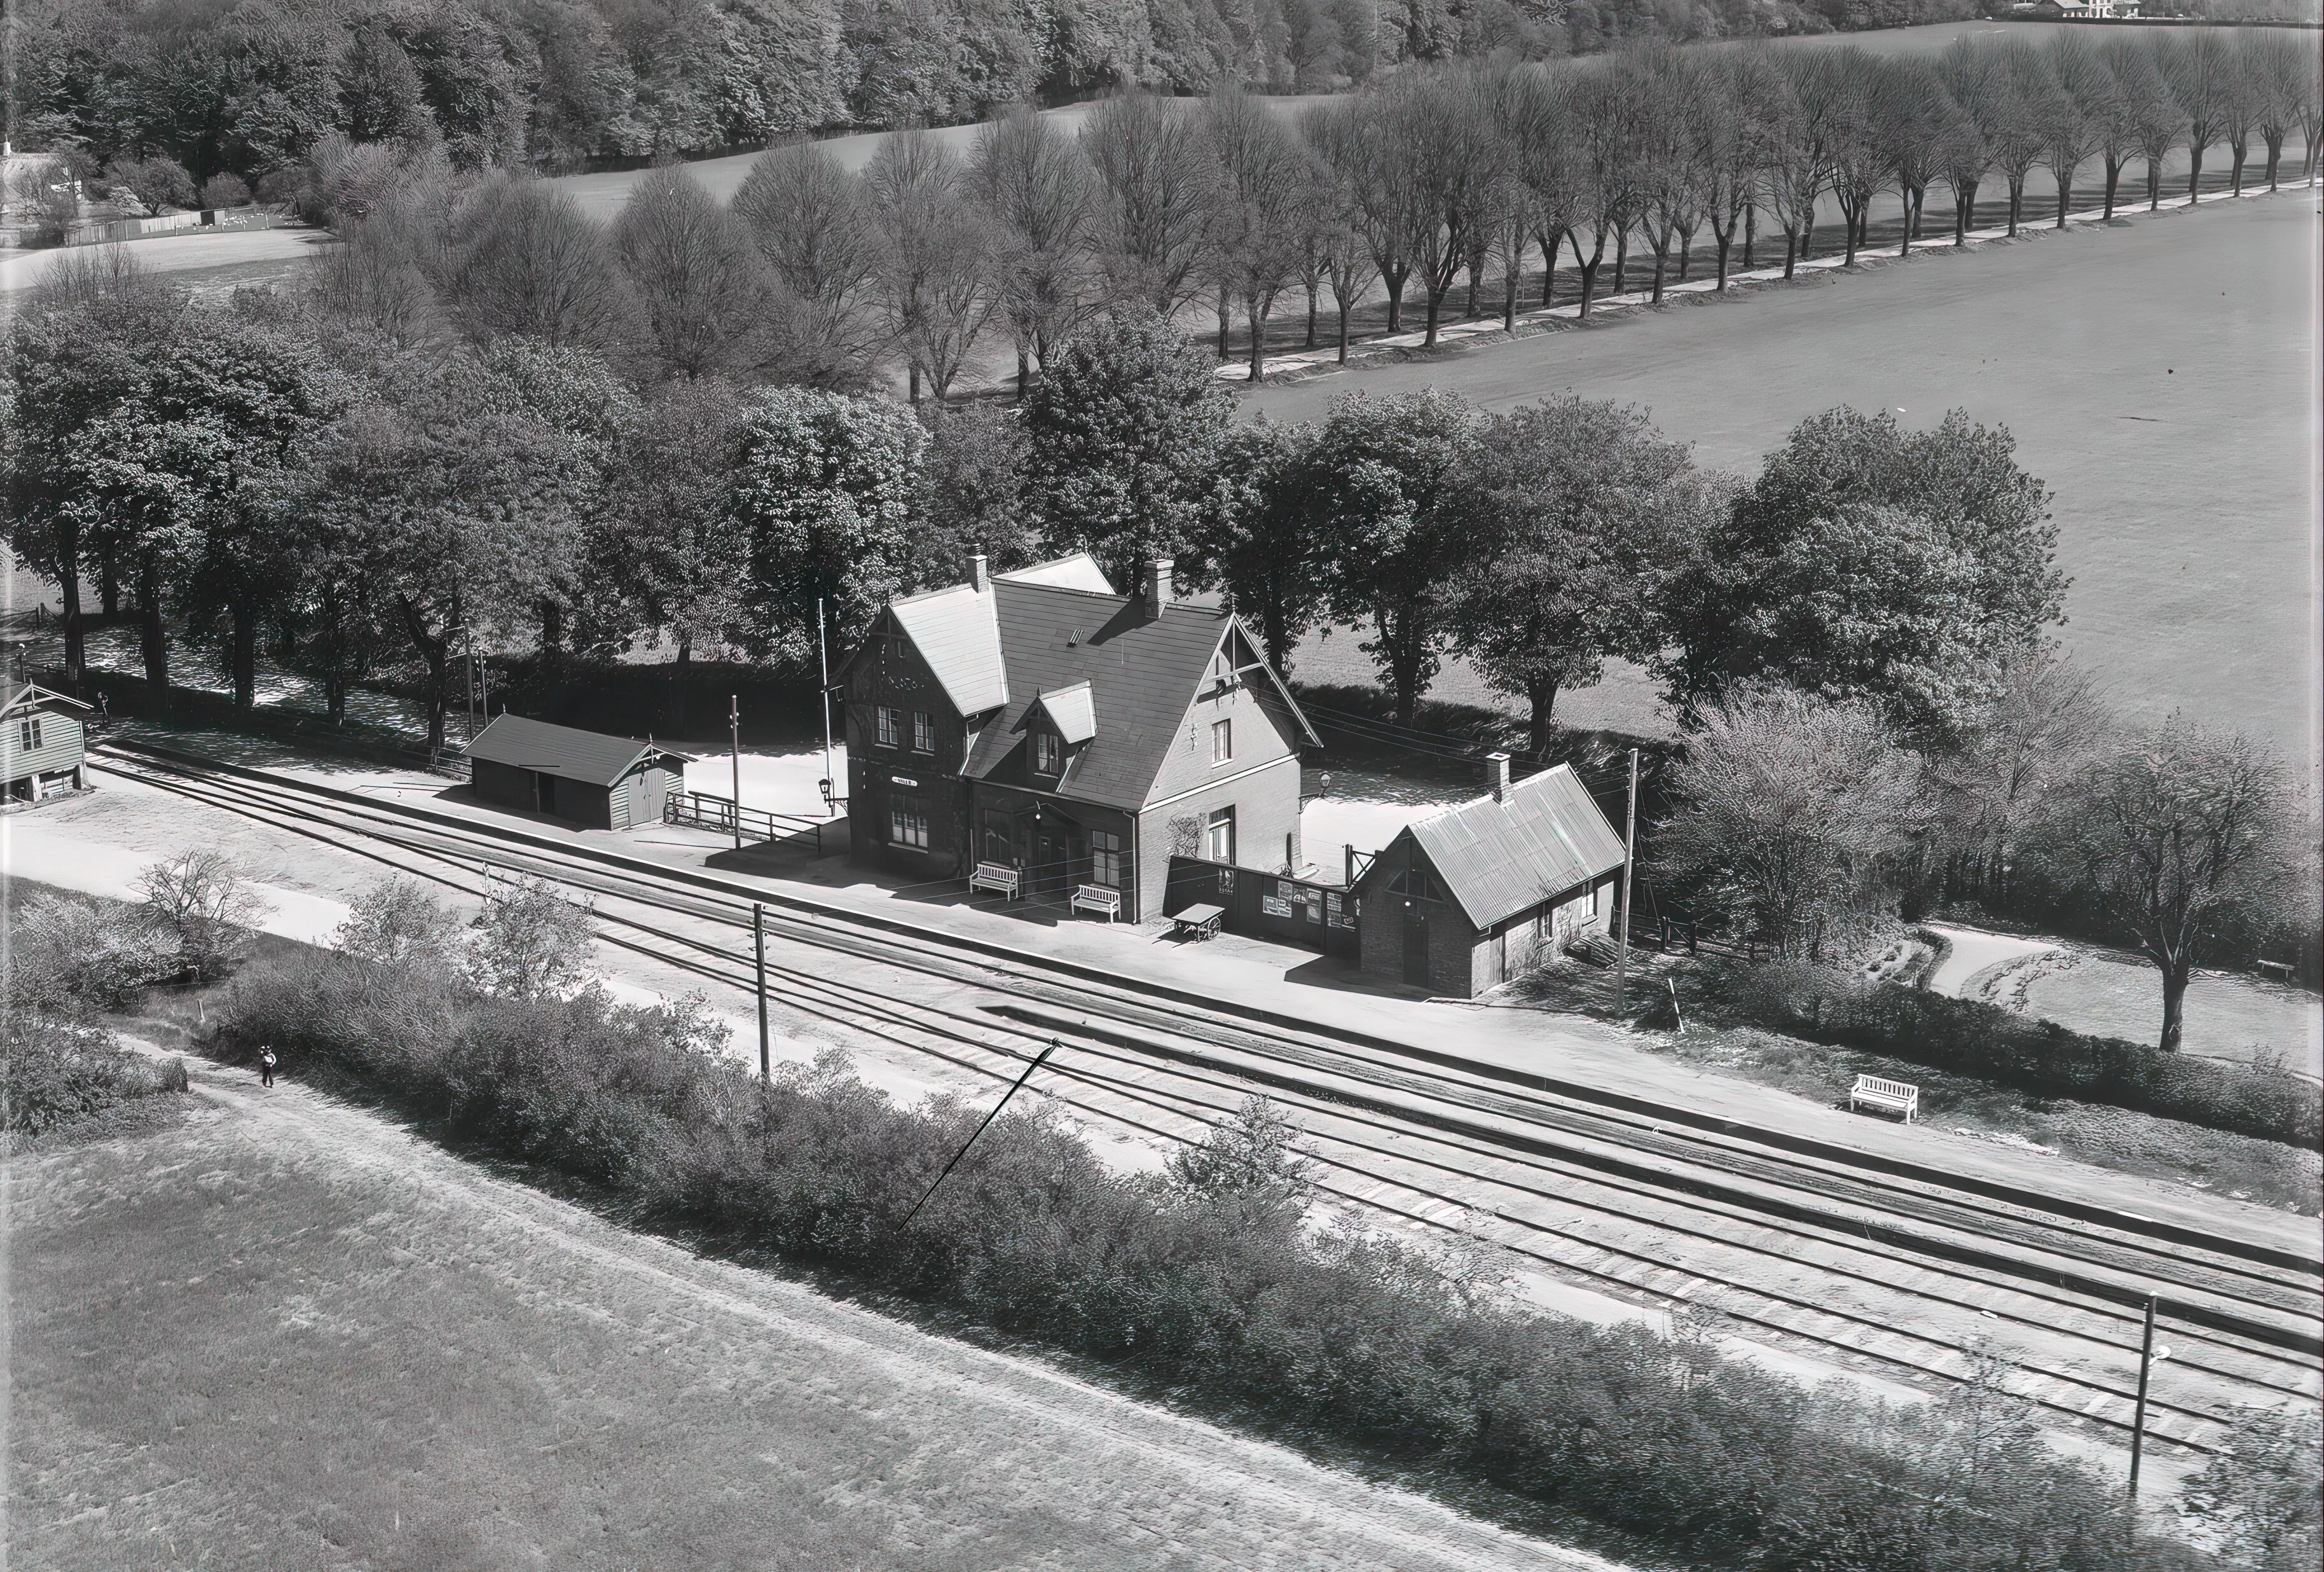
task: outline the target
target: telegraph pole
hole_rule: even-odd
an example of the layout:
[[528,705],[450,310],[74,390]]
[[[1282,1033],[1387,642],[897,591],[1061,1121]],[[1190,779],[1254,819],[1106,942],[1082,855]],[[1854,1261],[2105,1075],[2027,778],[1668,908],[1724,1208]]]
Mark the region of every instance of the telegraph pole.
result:
[[2141,1363],[2135,1400],[2128,1482],[2128,1497],[2135,1503],[2138,1493],[2143,1449],[2144,1424],[2147,1404],[2150,1375],[2154,1354],[2153,1346],[2156,1298],[2151,1293],[2145,1300]]
[[1040,1051],[937,1176],[910,1210],[899,1226],[899,1231],[909,1226],[912,1220],[975,1142],[999,1115],[1010,1099],[1062,1043],[1053,1037]]
[[740,783],[739,707],[739,696],[730,696],[730,730],[733,750],[733,849],[739,852],[742,846],[741,818]]
[[756,966],[756,983],[761,1073],[762,1083],[770,1080],[770,1057],[762,903],[753,902],[752,921]]
[[1639,757],[1639,751],[1633,747],[1629,753],[1628,800],[1625,842],[1618,966],[1618,1007],[1626,998],[1627,978],[1633,879]]
[[820,701],[825,738],[824,754],[824,791],[827,811],[832,810],[836,794],[833,766],[833,739],[829,705],[828,652],[824,599],[818,596],[817,604],[819,659],[821,665]]

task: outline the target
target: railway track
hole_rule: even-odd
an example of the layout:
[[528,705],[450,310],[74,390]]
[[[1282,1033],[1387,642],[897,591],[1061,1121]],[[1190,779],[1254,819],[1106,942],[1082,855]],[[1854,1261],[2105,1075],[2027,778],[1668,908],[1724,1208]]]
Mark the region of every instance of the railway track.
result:
[[[750,989],[749,903],[766,906],[770,939],[801,951],[807,965],[772,964],[769,981],[785,1010],[992,1080],[1012,1077],[1035,1044],[1055,1036],[1075,1047],[1045,1072],[1056,1099],[1087,1122],[1172,1142],[1197,1138],[1255,1087],[1299,1110],[1335,1198],[1406,1222],[1480,1231],[1541,1272],[1646,1305],[1713,1309],[1746,1337],[1805,1345],[1813,1356],[1926,1386],[1956,1379],[1982,1335],[2009,1353],[2016,1390],[2056,1416],[2114,1434],[2127,1429],[2144,1298],[2154,1292],[2176,1357],[2158,1369],[2149,1432],[2201,1451],[2224,1441],[2223,1403],[2317,1401],[2324,1264],[2296,1253],[1723,1120],[1177,994],[1171,989],[700,873],[144,745],[104,747],[99,766],[275,828],[327,841],[408,874],[472,890],[481,864],[532,872],[595,893],[606,939],[716,984]],[[938,993],[936,1003],[834,971],[835,953]],[[946,1003],[964,986],[990,998]]]

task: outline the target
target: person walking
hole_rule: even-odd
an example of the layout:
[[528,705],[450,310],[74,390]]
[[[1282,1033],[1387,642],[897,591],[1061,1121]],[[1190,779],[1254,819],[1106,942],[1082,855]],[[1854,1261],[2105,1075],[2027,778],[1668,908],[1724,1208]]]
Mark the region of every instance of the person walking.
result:
[[259,1058],[263,1087],[271,1087],[274,1083],[274,1073],[279,1059],[271,1045],[263,1046]]

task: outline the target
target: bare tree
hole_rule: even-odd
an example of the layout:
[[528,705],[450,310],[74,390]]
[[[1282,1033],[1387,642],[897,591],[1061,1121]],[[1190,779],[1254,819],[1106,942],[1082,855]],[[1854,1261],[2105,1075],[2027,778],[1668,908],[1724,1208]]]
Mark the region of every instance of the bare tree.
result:
[[2093,679],[2052,649],[2025,656],[2002,673],[1997,687],[1960,727],[1950,745],[1931,751],[1926,763],[1927,779],[1949,859],[1960,882],[1990,898],[2006,899],[2007,880],[2030,836],[2040,828],[2064,792],[2094,761],[2110,721]]
[[1842,213],[1845,230],[1845,265],[1853,266],[1858,247],[1866,241],[1872,202],[1890,180],[1890,167],[1875,110],[1875,96],[1884,74],[1880,62],[1861,50],[1852,47],[1815,52],[1830,57],[1820,80],[1824,94],[1820,108],[1824,122],[1831,171],[1830,188]]
[[2172,85],[2163,68],[2163,54],[2152,40],[2142,40],[2139,47],[2145,69],[2135,74],[2118,68],[2117,79],[2126,83],[2135,83],[2129,113],[2144,162],[2150,212],[2159,208],[2162,163],[2177,141],[2181,116]]
[[936,400],[944,400],[993,309],[985,224],[963,191],[964,173],[957,157],[924,130],[890,133],[863,171],[864,199],[880,245],[875,279],[890,336],[906,357],[910,401],[919,402],[924,379]]
[[1212,162],[1213,182],[1209,206],[1211,243],[1220,277],[1243,305],[1250,332],[1249,381],[1259,382],[1264,375],[1267,319],[1278,294],[1296,273],[1310,228],[1305,217],[1312,195],[1312,161],[1295,131],[1258,101],[1231,84],[1213,92],[1198,119],[1199,134]]
[[1702,101],[1716,88],[1705,71],[1673,45],[1660,45],[1643,50],[1614,68],[1632,73],[1639,112],[1634,153],[1637,162],[1641,226],[1655,260],[1649,303],[1661,303],[1672,245],[1683,233],[1691,234],[1700,222],[1703,159],[1698,137],[1702,128]]
[[667,166],[650,170],[634,189],[613,227],[613,245],[641,306],[657,358],[669,373],[690,379],[749,363],[751,338],[769,302],[765,268],[743,224],[718,203],[683,169]]
[[1409,161],[1407,230],[1411,260],[1427,297],[1424,347],[1437,343],[1443,301],[1469,254],[1470,235],[1490,223],[1489,205],[1496,183],[1495,137],[1491,105],[1480,73],[1459,68],[1400,81],[1388,90],[1392,106],[1390,121]]
[[2181,132],[2190,156],[2188,192],[2190,205],[2200,199],[2200,182],[2205,152],[2218,142],[2224,130],[2234,71],[2231,48],[2216,30],[2198,26],[2182,33],[2158,33],[2153,41],[2160,68],[2181,111]]
[[1785,236],[1784,278],[1790,281],[1805,253],[1813,225],[1817,202],[1829,180],[1830,168],[1812,93],[1802,95],[1812,65],[1809,51],[1779,56],[1774,95],[1767,100],[1770,137],[1767,156],[1762,171],[1760,192]]
[[[1578,317],[1587,319],[1609,238],[1620,247],[1636,204],[1638,164],[1635,155],[1637,107],[1628,82],[1616,71],[1601,68],[1578,74],[1568,99],[1571,199],[1566,208],[1566,233],[1582,282]],[[1585,232],[1592,245],[1586,256],[1582,244]]]
[[1726,290],[1732,247],[1757,199],[1762,176],[1773,155],[1776,124],[1775,106],[1780,102],[1782,81],[1765,49],[1746,49],[1713,57],[1711,87],[1698,101],[1699,139],[1703,173],[1703,205],[1717,250],[1717,291]]
[[2231,154],[2230,192],[2240,197],[2251,141],[2264,113],[2269,94],[2264,66],[2246,33],[2227,51],[2220,72],[2220,131]]
[[1344,190],[1354,229],[1363,239],[1388,301],[1388,332],[1400,332],[1403,296],[1413,268],[1414,161],[1403,143],[1388,98],[1379,90],[1370,90],[1308,111],[1301,122],[1306,136]]
[[1193,298],[1205,247],[1209,175],[1203,150],[1171,101],[1140,91],[1108,97],[1097,106],[1081,133],[1082,146],[1102,178],[1104,192],[1098,233],[1102,261],[1111,277],[1111,297],[1117,303],[1140,300],[1166,316]]
[[535,181],[502,176],[483,184],[454,212],[448,230],[447,269],[440,282],[455,319],[466,334],[479,343],[510,334],[532,337],[552,345],[613,350],[630,342],[637,321],[636,304],[604,229],[583,216],[568,196]]
[[1494,99],[1498,135],[1508,153],[1511,175],[1522,189],[1522,208],[1545,261],[1541,305],[1553,303],[1557,249],[1572,224],[1576,200],[1576,166],[1570,143],[1574,69],[1528,65],[1509,69],[1498,81]]
[[1358,206],[1348,179],[1331,163],[1316,154],[1310,177],[1316,182],[1313,199],[1307,206],[1308,232],[1304,244],[1318,263],[1332,291],[1337,319],[1337,362],[1344,365],[1348,356],[1351,312],[1379,275],[1374,252],[1361,227]]
[[1940,59],[1937,69],[1940,80],[1960,113],[1945,148],[1944,175],[1952,193],[1955,215],[1953,237],[1956,247],[1965,245],[1968,230],[1973,227],[1977,191],[1993,165],[1993,148],[1986,129],[1992,90],[1987,80],[1996,68],[1990,54],[1965,39],[1956,39]]
[[1960,134],[1963,114],[1950,97],[1933,67],[1922,60],[1904,58],[1880,61],[1874,87],[1873,105],[1884,161],[1898,190],[1903,208],[1899,255],[1907,254],[1919,232],[1926,189],[1946,170],[1950,142]]
[[879,246],[855,181],[818,143],[797,143],[771,149],[755,161],[732,203],[733,213],[743,221],[782,291],[782,317],[768,347],[802,380],[825,386],[861,380],[861,366],[873,357],[879,332],[871,306]]
[[2135,38],[2117,34],[2102,40],[2097,51],[2107,78],[2107,92],[2098,109],[2097,152],[2103,161],[2105,172],[2104,219],[2110,222],[2114,217],[2122,172],[2141,144],[2142,101],[2168,95],[2154,72],[2149,54]]
[[2242,736],[2221,737],[2174,718],[2153,733],[2128,740],[2088,772],[2074,793],[2062,825],[2066,857],[2078,867],[2088,887],[2162,975],[2164,1000],[2159,1047],[2174,1051],[2181,1045],[2184,991],[2225,919],[2237,912],[2264,912],[2281,893],[2296,828],[2288,813],[2281,763],[2266,748]]
[[[2316,95],[2317,62],[2302,42],[2269,32],[2255,32],[2245,35],[2245,46],[2251,55],[2251,66],[2261,85],[2257,125],[2266,149],[2266,177],[2270,191],[2277,190],[2283,144],[2292,127],[2302,124],[2303,106],[2312,103]],[[2304,127],[2310,144],[2301,164],[2304,175],[2314,154],[2315,131],[2312,124]]]
[[1018,363],[1018,395],[1021,401],[1029,384],[1029,364],[1037,358],[1045,365],[1051,350],[1077,327],[1097,299],[1090,254],[1101,197],[1097,176],[1079,145],[1048,120],[1020,106],[982,133],[972,166],[972,189],[999,227],[993,261],[1001,305],[1014,335]]
[[2043,48],[2056,90],[2044,100],[2042,125],[2045,162],[2056,185],[2055,228],[2066,227],[2075,174],[2081,163],[2106,144],[2108,108],[2116,87],[2105,63],[2085,34],[2069,32],[2052,34]]
[[2021,223],[2025,178],[2044,153],[2043,125],[2058,89],[2038,49],[2022,39],[2010,39],[1997,50],[1996,68],[1985,79],[1987,90],[1982,127],[1997,167],[2006,180],[2009,195],[2007,234],[2014,238]]

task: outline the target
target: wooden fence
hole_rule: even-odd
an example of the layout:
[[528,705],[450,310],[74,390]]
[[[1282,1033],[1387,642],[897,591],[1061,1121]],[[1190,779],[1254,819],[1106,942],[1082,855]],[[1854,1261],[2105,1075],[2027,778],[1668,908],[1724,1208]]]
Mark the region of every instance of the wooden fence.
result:
[[1217,904],[1222,911],[1222,927],[1233,933],[1296,944],[1332,954],[1355,956],[1358,952],[1356,897],[1345,885],[1307,881],[1184,856],[1170,858],[1164,911],[1170,916],[1197,904]]
[[844,848],[844,839],[825,833],[835,826],[844,827],[844,818],[820,819],[800,815],[779,814],[739,805],[732,800],[713,794],[687,791],[669,792],[665,799],[663,819],[667,824],[706,828],[732,834],[739,828],[745,842],[779,843],[810,851],[816,856],[825,855],[827,842],[835,852]]

